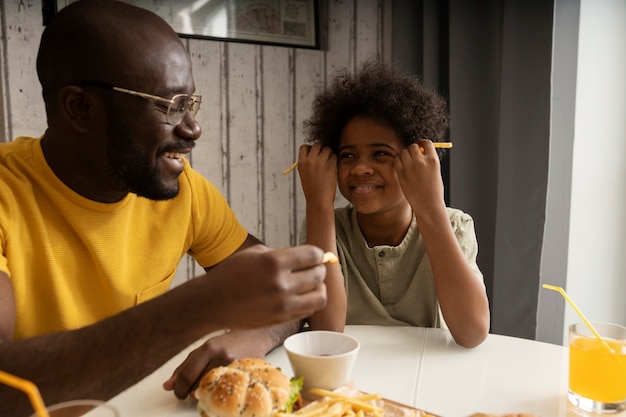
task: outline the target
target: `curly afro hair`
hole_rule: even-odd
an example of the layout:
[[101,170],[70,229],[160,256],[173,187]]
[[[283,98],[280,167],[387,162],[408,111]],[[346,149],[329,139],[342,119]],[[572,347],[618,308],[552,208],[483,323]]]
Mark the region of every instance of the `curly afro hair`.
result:
[[389,65],[377,60],[368,60],[353,75],[346,69],[339,71],[329,86],[318,94],[314,100],[312,117],[304,122],[304,132],[308,143],[320,142],[337,153],[343,128],[354,116],[366,117],[391,127],[407,146],[421,139],[429,139],[435,142],[443,141],[448,131],[449,119],[446,100],[435,91],[427,87],[415,76],[400,71]]

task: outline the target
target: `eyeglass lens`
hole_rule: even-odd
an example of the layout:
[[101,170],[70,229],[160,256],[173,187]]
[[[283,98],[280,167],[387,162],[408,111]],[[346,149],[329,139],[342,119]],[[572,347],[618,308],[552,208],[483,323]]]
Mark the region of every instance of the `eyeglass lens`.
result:
[[167,118],[169,124],[176,125],[182,122],[187,111],[189,111],[194,118],[200,106],[200,98],[196,96],[189,96],[186,94],[180,94],[173,97],[172,102],[168,108]]

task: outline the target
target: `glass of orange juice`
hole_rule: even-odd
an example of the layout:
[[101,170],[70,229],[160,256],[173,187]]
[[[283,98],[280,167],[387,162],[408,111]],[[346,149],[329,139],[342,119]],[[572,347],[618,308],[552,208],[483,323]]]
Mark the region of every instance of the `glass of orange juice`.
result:
[[626,327],[608,323],[591,323],[606,344],[599,340],[583,322],[569,326],[569,392],[568,396],[570,403],[586,412],[605,413],[616,413],[626,410]]

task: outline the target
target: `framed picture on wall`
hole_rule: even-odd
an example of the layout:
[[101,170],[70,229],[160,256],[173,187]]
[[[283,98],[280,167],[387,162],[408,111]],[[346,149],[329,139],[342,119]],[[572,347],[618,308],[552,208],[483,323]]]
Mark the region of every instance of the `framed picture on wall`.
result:
[[[320,49],[319,32],[319,11],[318,0],[121,0],[152,11],[168,22],[181,37],[200,39],[254,43],[314,49]],[[43,0],[44,24],[58,11],[77,0]]]

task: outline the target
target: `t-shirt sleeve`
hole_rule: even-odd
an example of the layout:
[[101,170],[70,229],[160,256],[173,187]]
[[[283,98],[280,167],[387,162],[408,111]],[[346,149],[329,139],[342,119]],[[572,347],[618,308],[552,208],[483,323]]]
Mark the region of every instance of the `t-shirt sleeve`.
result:
[[209,267],[217,264],[235,252],[244,242],[249,234],[238,220],[235,214],[220,191],[210,182],[196,171],[187,168],[185,173],[191,184],[193,199],[192,207],[193,215],[193,241],[188,252],[202,267]]
[[[10,276],[10,273],[8,267],[8,262],[4,254],[4,243],[3,238],[4,237],[0,236],[0,272],[3,272]],[[0,234],[1,236],[2,232],[0,229]]]
[[484,284],[484,280],[483,275],[477,263],[478,245],[473,219],[470,215],[459,210],[454,210],[450,216],[451,223],[456,237],[459,243],[461,249],[470,266],[475,273],[478,279]]

